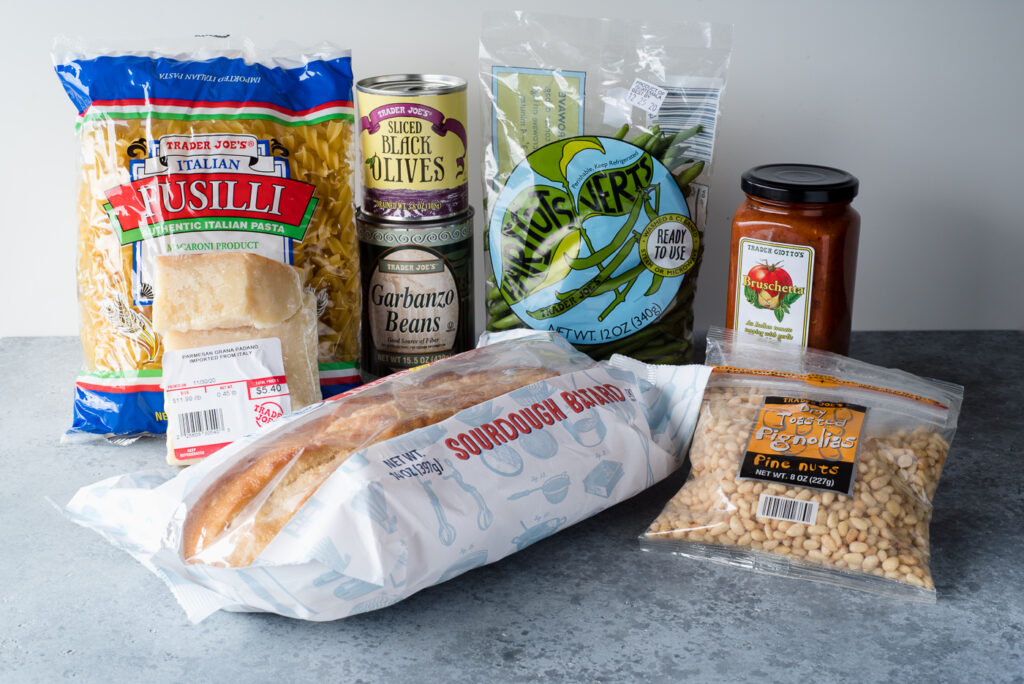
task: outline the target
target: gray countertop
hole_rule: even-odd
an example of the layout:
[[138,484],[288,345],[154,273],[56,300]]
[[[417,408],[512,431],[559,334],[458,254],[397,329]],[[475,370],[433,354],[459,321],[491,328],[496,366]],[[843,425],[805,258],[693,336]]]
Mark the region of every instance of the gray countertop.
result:
[[151,468],[163,462],[163,442],[149,439],[124,448],[108,445],[58,446],[59,435],[70,424],[72,387],[78,363],[78,341],[70,338],[0,338],[0,623],[0,681],[84,681],[528,681],[1024,681],[1024,499],[1021,468],[1021,402],[1024,395],[1024,332],[904,332],[854,334],[852,357],[962,384],[967,388],[960,426],[937,494],[932,525],[932,567],[939,598],[935,605],[901,602],[836,587],[768,576],[669,555],[641,553],[636,539],[682,482],[682,472],[628,501],[507,558],[420,593],[390,608],[330,623],[307,623],[271,615],[218,613],[194,627],[159,579],[96,534],[71,523],[57,510],[82,486],[119,473]]

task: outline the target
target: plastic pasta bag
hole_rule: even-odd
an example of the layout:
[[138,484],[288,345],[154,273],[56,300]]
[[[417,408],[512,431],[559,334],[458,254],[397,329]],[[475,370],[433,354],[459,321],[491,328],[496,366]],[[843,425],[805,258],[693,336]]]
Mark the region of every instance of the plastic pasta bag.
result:
[[821,581],[913,600],[936,600],[930,568],[929,526],[933,498],[956,427],[963,387],[853,360],[833,353],[770,344],[714,329],[709,333],[707,360],[713,366],[690,453],[691,476],[641,538],[644,548],[731,564],[772,574]]
[[712,156],[731,47],[731,26],[665,22],[649,25],[617,19],[580,18],[518,12],[485,13],[480,48],[480,70],[486,126],[483,173],[488,222],[485,233],[490,273],[486,286],[487,329],[498,331],[521,327],[556,331],[597,360],[618,352],[651,363],[685,364],[692,356],[693,299],[701,260]]
[[272,612],[309,620],[331,620],[390,605],[415,592],[501,558],[622,501],[667,476],[683,462],[709,369],[702,366],[649,366],[622,357],[598,364],[549,333],[535,333],[494,343],[416,370],[401,373],[283,418],[254,435],[234,443],[166,482],[135,477],[116,478],[81,489],[68,506],[68,515],[122,547],[164,579],[192,620],[199,621],[217,609]]
[[329,47],[286,57],[258,55],[250,45],[242,50],[200,50],[171,56],[150,52],[87,52],[74,45],[59,45],[54,58],[57,76],[78,111],[81,171],[78,192],[78,281],[83,365],[76,387],[74,423],[69,435],[133,435],[165,432],[167,425],[161,389],[161,360],[165,347],[151,320],[158,259],[172,255],[212,255],[242,251],[296,267],[303,287],[313,293],[317,319],[319,370],[325,396],[357,384],[358,335],[360,307],[357,252],[352,211],[353,110],[350,53]]

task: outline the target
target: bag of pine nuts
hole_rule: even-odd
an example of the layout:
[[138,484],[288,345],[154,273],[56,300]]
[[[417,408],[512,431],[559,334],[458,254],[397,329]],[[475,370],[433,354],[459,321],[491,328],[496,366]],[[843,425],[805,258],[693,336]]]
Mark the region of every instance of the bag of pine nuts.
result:
[[932,501],[957,423],[963,387],[863,363],[836,354],[733,337],[729,331],[710,330],[706,362],[713,367],[690,451],[691,471],[686,482],[640,539],[647,550],[667,550],[685,556],[739,566],[766,573],[825,582],[895,597],[932,602],[936,596],[930,568],[929,531]]

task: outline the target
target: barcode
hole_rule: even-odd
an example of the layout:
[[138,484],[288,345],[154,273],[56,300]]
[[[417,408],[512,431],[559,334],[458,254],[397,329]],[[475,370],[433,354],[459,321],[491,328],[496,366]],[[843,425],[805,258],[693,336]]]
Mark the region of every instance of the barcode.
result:
[[686,157],[711,163],[716,125],[722,88],[704,87],[664,86],[667,94],[657,114],[651,118],[650,125],[658,124],[663,132],[674,133],[687,129],[699,124],[703,127],[701,133],[689,139],[684,143],[690,147],[685,153]]
[[223,410],[219,408],[183,413],[178,416],[178,437],[184,437],[218,433],[224,430]]
[[812,524],[816,521],[818,506],[817,502],[774,496],[762,493],[759,498],[756,516],[782,520],[798,523]]

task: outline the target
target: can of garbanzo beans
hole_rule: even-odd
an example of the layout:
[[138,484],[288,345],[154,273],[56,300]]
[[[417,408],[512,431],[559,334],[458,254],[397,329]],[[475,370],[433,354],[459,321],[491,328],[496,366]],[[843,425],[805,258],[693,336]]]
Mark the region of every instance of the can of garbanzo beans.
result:
[[368,379],[419,366],[468,350],[473,346],[474,331],[471,287],[472,277],[473,213],[471,209],[454,218],[414,223],[373,218],[360,211],[356,216],[363,294],[363,371]]
[[466,116],[466,81],[453,76],[414,74],[394,74],[363,79],[357,83],[361,151],[362,209],[367,215],[388,219],[408,221],[428,221],[449,218],[465,212],[468,208]]

